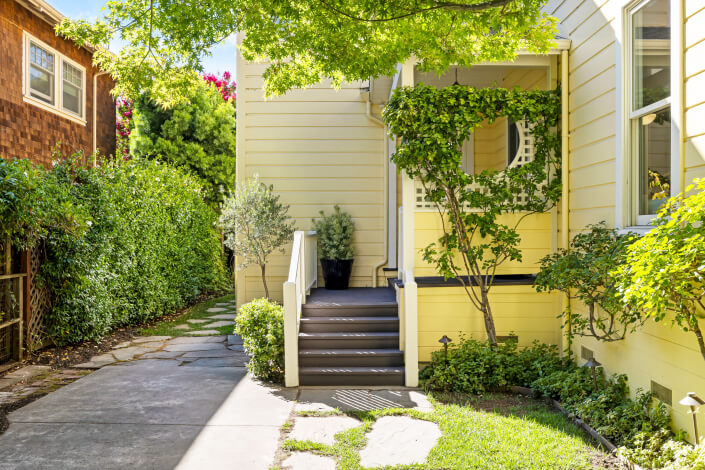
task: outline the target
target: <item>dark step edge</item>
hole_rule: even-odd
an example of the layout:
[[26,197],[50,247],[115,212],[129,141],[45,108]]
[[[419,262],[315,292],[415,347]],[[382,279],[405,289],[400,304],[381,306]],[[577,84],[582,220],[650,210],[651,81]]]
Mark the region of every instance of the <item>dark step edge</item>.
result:
[[299,332],[299,339],[323,339],[330,337],[337,339],[347,339],[348,337],[351,339],[365,339],[384,338],[399,337],[399,332],[307,332]]
[[338,349],[334,348],[326,349],[312,349],[308,348],[299,350],[299,356],[316,357],[358,357],[363,358],[367,357],[390,356],[398,356],[403,355],[403,351],[391,348],[386,349],[382,348],[354,349]]
[[299,321],[309,323],[327,323],[354,322],[360,323],[365,322],[372,322],[376,323],[383,322],[395,322],[399,321],[399,316],[352,316],[350,317],[334,316],[329,317],[323,316],[317,317],[302,317]]
[[308,366],[304,367],[299,367],[299,374],[307,376],[320,375],[400,375],[404,374],[405,370],[403,366],[395,367],[389,367],[382,366],[378,367],[372,366],[367,367],[363,366],[357,367],[317,367]]

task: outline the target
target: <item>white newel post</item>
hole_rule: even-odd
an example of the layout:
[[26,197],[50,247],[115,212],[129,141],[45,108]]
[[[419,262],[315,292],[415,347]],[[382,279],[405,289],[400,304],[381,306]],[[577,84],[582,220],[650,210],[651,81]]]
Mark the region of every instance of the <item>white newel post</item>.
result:
[[296,283],[291,281],[283,283],[284,318],[285,376],[285,387],[295,387],[299,385],[298,361],[298,306],[296,289],[297,289]]
[[418,387],[418,322],[417,299],[417,287],[412,271],[406,271],[404,286],[404,331],[405,385],[408,387]]

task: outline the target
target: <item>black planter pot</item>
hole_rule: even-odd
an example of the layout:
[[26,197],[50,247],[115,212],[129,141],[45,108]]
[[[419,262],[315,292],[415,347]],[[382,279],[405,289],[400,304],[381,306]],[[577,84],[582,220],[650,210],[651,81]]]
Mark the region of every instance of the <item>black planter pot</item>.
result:
[[322,272],[326,289],[331,290],[342,290],[348,288],[352,269],[353,259],[345,260],[337,260],[321,259]]

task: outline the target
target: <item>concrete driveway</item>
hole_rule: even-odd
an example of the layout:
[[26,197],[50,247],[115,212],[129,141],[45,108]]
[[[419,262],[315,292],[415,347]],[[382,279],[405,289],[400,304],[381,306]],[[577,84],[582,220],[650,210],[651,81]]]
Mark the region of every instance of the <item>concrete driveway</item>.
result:
[[224,337],[166,339],[160,358],[142,358],[107,366],[10,414],[10,427],[0,438],[0,469],[227,469],[266,470],[271,466],[278,447],[280,429],[292,412],[297,391],[266,386],[250,378],[244,367],[245,358],[240,348],[232,347]]

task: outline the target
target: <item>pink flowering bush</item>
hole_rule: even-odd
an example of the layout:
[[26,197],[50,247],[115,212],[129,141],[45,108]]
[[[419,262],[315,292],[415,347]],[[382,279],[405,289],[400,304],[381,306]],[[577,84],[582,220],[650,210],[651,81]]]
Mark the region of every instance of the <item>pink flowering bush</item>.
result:
[[236,101],[236,84],[234,81],[230,81],[231,75],[227,70],[221,77],[211,73],[203,74],[202,78],[206,82],[216,87],[222,95],[224,100],[227,101],[231,100]]
[[129,160],[129,137],[134,127],[133,116],[133,101],[127,97],[120,96],[116,101],[116,154],[125,160]]

